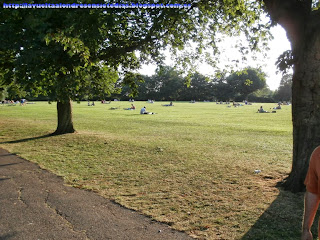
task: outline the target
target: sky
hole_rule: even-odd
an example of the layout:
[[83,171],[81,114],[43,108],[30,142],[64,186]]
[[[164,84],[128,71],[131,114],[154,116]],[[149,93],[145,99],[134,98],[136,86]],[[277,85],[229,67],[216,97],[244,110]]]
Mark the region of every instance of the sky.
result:
[[[285,30],[281,26],[277,25],[271,29],[272,34],[275,38],[269,42],[269,46],[270,50],[266,52],[267,57],[257,54],[257,61],[249,61],[244,65],[239,67],[243,68],[247,66],[254,67],[262,66],[262,71],[266,73],[267,77],[266,81],[268,86],[271,90],[276,90],[279,86],[282,77],[282,73],[276,73],[277,69],[275,63],[280,54],[287,50],[291,50],[290,44],[286,36]],[[222,69],[224,64],[229,64],[231,60],[229,56],[236,57],[237,50],[229,47],[237,40],[230,38],[223,42],[222,48],[225,48],[221,56],[222,60],[220,66]],[[215,70],[210,66],[206,64],[202,64],[198,66],[198,70],[201,74],[208,75],[213,75]],[[156,65],[148,64],[150,65],[143,65],[139,73],[146,75],[151,75],[155,73]],[[165,64],[167,65],[172,65],[172,61],[168,55]],[[239,54],[239,60],[241,57]],[[240,70],[239,68],[234,70]]]

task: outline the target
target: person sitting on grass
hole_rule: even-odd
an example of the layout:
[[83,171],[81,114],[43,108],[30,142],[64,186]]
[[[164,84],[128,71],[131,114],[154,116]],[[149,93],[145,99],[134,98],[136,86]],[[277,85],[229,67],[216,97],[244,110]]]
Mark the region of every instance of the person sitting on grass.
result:
[[261,113],[269,113],[263,109],[263,106],[261,106],[259,110],[258,108],[258,112]]
[[124,108],[124,110],[135,110],[136,109],[134,105],[135,104],[131,104],[131,107],[129,108]]
[[156,114],[152,112],[148,112],[146,111],[146,107],[144,107],[140,110],[140,114]]
[[281,103],[278,103],[278,106],[273,108],[274,109],[281,109]]

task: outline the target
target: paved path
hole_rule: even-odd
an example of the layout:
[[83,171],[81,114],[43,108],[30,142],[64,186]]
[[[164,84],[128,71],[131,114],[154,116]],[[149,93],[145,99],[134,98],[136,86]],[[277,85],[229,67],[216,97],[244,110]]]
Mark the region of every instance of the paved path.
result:
[[37,165],[23,159],[0,148],[0,240],[7,240],[21,239],[26,240],[49,240],[53,239],[62,240],[71,240],[94,239],[105,240],[109,239],[116,240],[124,240],[128,239],[141,240],[146,239],[155,240],[159,239],[172,240],[178,239],[180,240],[192,239],[184,233],[172,230],[167,225],[156,222],[131,210],[126,209],[92,192],[65,186],[61,178],[45,170],[40,169]]

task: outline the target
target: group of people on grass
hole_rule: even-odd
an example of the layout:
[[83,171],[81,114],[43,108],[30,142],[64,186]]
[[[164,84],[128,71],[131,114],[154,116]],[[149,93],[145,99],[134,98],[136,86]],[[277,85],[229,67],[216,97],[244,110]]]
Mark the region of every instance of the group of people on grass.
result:
[[[262,108],[264,107],[262,106],[261,106],[258,110],[257,112],[260,113],[270,113]],[[273,110],[277,110],[282,109],[281,107],[281,103],[279,102],[277,106],[273,108]],[[273,113],[277,111],[272,111]]]
[[18,100],[14,101],[16,100],[4,100],[0,102],[0,104],[4,104],[2,105],[6,104],[11,105],[15,105],[20,104],[20,106],[24,106],[27,102],[27,100],[25,99],[22,99]]
[[[145,105],[142,109],[141,107],[140,114],[156,114],[153,112],[149,112],[147,111]],[[132,103],[130,108],[124,108],[124,110],[135,110],[136,108],[134,104],[133,105]],[[164,106],[174,106],[172,100],[169,104],[161,105]],[[147,101],[150,103],[152,102]],[[134,101],[129,101],[132,102]]]
[[89,105],[87,106],[95,106],[95,102],[93,100],[91,104],[89,100],[87,104]]
[[[140,110],[140,114],[153,114],[155,113],[151,112],[146,111],[146,107],[145,106]],[[260,113],[269,113],[269,112],[263,109],[263,105],[262,107],[261,105],[257,112]],[[135,110],[136,108],[134,104],[132,103],[130,108],[124,108],[124,110]],[[174,106],[172,101],[168,104],[164,104],[161,106]],[[279,104],[275,107],[272,109],[281,109],[281,103],[277,103]],[[88,102],[88,106],[94,106],[94,101],[91,105],[89,101]],[[134,102],[135,101],[130,99],[129,103],[130,102]],[[152,103],[155,101],[152,101],[152,102],[148,100],[148,103]],[[233,105],[236,106],[238,106],[234,103],[233,101]],[[192,103],[195,103],[195,101],[192,101]],[[119,109],[117,108],[112,108],[115,109]],[[271,111],[274,112],[276,111]]]

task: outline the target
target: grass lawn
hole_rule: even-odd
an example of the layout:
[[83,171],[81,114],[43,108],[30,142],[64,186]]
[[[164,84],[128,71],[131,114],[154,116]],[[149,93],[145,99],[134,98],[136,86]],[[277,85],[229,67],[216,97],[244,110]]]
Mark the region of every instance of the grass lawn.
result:
[[[303,194],[293,194],[276,187],[277,183],[285,178],[291,169],[292,139],[291,106],[286,106],[274,113],[256,113],[261,104],[254,104],[249,106],[231,107],[214,103],[198,103],[174,102],[174,107],[164,107],[168,102],[156,102],[152,104],[144,102],[135,102],[137,109],[133,111],[122,109],[130,106],[130,102],[113,102],[109,105],[96,102],[96,106],[87,106],[87,102],[73,103],[74,123],[77,133],[57,136],[47,136],[56,129],[56,104],[38,102],[24,106],[0,106],[0,146],[29,160],[63,177],[67,183],[76,187],[90,189],[129,208],[134,209],[155,219],[170,224],[173,228],[185,231],[192,236],[201,239],[299,239],[303,209]],[[140,115],[139,111],[144,106],[156,115]],[[264,109],[268,110],[277,104],[263,104]],[[120,109],[110,110],[111,106]],[[261,169],[260,173],[254,172]]]

